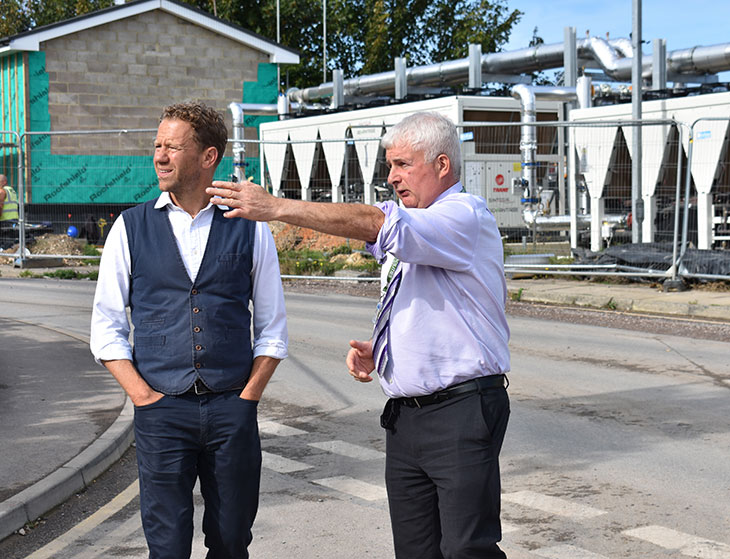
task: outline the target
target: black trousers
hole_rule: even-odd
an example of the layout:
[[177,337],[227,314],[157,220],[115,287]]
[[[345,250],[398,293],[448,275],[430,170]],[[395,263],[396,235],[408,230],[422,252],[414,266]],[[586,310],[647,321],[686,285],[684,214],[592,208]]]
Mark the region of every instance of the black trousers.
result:
[[397,407],[392,428],[387,430],[386,481],[396,557],[400,559],[503,559],[507,557],[497,544],[501,539],[500,510],[501,485],[498,459],[507,426],[510,409],[506,388],[488,389],[420,408],[401,405]]

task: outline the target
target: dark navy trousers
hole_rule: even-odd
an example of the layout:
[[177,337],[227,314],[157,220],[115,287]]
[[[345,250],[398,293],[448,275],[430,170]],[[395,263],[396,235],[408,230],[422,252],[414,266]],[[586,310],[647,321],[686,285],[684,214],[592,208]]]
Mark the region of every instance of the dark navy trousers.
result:
[[498,460],[509,417],[509,401],[506,388],[485,388],[481,393],[469,394],[420,408],[401,405],[394,411],[396,415],[386,437],[386,481],[396,557],[402,559],[505,559],[505,555],[497,545],[501,539],[500,506],[501,486]]
[[190,557],[193,533],[193,489],[198,478],[204,502],[203,530],[208,551],[207,559],[234,559],[249,558],[247,548],[252,539],[251,528],[257,511],[261,468],[261,450],[257,424],[257,402],[240,399],[238,390],[218,394],[166,396],[151,405],[135,408],[135,433],[140,485],[140,504],[143,528],[150,552],[149,559],[184,559]]

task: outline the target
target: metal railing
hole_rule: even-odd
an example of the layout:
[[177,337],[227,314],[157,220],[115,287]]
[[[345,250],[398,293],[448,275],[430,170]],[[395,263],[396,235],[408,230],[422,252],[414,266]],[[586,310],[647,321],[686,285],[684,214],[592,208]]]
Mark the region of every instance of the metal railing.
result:
[[[607,275],[669,279],[730,280],[730,272],[710,273],[706,270],[687,267],[690,257],[708,262],[719,254],[726,255],[730,235],[730,175],[727,136],[718,149],[717,134],[727,134],[729,118],[702,118],[689,125],[673,121],[537,122],[536,149],[540,194],[552,191],[552,198],[535,204],[550,221],[570,220],[570,228],[542,229],[514,219],[524,208],[516,181],[521,175],[520,122],[464,122],[459,125],[473,137],[463,143],[463,181],[468,191],[484,196],[499,220],[508,252],[546,254],[559,245],[551,261],[537,264],[505,261],[505,273],[532,273],[542,275]],[[150,137],[155,129],[27,133],[1,132],[4,170],[12,159],[20,203],[16,250],[3,254],[23,261],[37,258],[91,259],[95,256],[75,254],[29,254],[27,250],[34,221],[49,222],[52,232],[64,235],[73,225],[80,234],[85,214],[92,215],[101,235],[95,244],[102,245],[109,227],[122,209],[156,196],[157,186],[151,160]],[[600,264],[581,261],[568,264],[556,256],[578,257],[577,248],[596,230],[578,229],[578,240],[573,238],[580,215],[588,216],[598,203],[606,216],[622,215],[630,206],[630,128],[638,126],[666,127],[668,131],[652,144],[644,133],[645,149],[654,160],[661,160],[651,202],[657,205],[652,217],[653,236],[670,247],[671,255],[661,268],[626,263]],[[261,141],[245,140],[247,146],[257,143],[262,176],[269,177],[272,165],[281,168],[278,195],[302,198],[302,191],[317,200],[326,201],[334,188],[321,140],[314,147],[308,184],[303,189],[293,148],[286,146],[280,160],[272,160]],[[369,161],[371,176],[365,176],[354,138],[341,138],[346,150],[338,185],[347,201],[361,201],[368,182],[376,186],[379,199],[393,197],[383,160]],[[605,253],[620,242],[627,231],[614,223],[601,241]],[[712,228],[698,228],[698,206],[701,212],[711,212]],[[228,178],[233,163],[226,157],[217,176]],[[696,252],[695,245],[708,242],[714,250]],[[578,147],[574,158],[567,145]],[[715,142],[706,142],[708,132]],[[357,278],[358,282],[378,279]],[[267,177],[264,182],[275,190]]]

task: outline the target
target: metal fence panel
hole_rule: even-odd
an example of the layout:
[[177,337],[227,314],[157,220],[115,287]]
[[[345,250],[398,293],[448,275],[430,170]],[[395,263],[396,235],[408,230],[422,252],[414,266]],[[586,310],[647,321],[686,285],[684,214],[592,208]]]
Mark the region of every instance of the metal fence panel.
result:
[[[462,181],[469,192],[484,197],[497,220],[509,254],[580,256],[600,251],[605,258],[631,244],[631,169],[632,133],[642,125],[644,217],[642,227],[646,256],[617,264],[593,263],[597,272],[666,277],[701,277],[727,248],[730,235],[730,159],[728,119],[705,119],[688,126],[669,121],[635,123],[628,121],[579,123],[548,121],[536,122],[534,184],[525,190],[525,171],[520,122],[460,122],[462,137]],[[27,225],[44,222],[56,233],[72,232],[101,246],[113,221],[123,209],[154,197],[159,193],[151,156],[155,129],[81,132],[29,133],[14,141],[2,141],[3,169],[12,169],[21,192]],[[266,187],[279,196],[320,201],[371,202],[394,198],[394,191],[387,182],[388,170],[379,140],[382,130],[367,129],[356,134],[345,130],[340,138],[271,141],[245,140],[246,152],[259,154]],[[572,272],[548,257],[533,264],[523,258],[516,264],[507,260],[508,270],[530,270],[535,266],[543,273],[568,273]],[[228,179],[232,170],[231,158],[225,158],[215,178]],[[686,266],[692,257],[704,262],[697,269]],[[584,273],[592,266],[587,260],[578,264]],[[730,279],[730,270],[716,274],[723,279]],[[692,252],[699,248],[707,250],[707,254]]]

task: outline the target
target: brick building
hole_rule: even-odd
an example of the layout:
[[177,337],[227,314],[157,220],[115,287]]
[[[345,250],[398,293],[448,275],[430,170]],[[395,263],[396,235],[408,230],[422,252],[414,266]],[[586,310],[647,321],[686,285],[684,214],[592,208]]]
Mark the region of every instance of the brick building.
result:
[[[10,176],[12,184],[24,184],[27,203],[135,203],[154,195],[156,181],[150,161],[153,133],[99,134],[91,131],[145,129],[155,128],[162,106],[187,99],[200,99],[222,111],[230,127],[229,103],[236,101],[275,103],[277,94],[276,64],[298,64],[297,52],[175,0],[137,0],[0,40],[0,134],[0,172]],[[254,145],[247,155],[258,173],[258,154]],[[221,166],[222,174],[231,167],[228,157]],[[256,137],[255,121],[246,136]],[[10,146],[20,137],[20,149]]]

